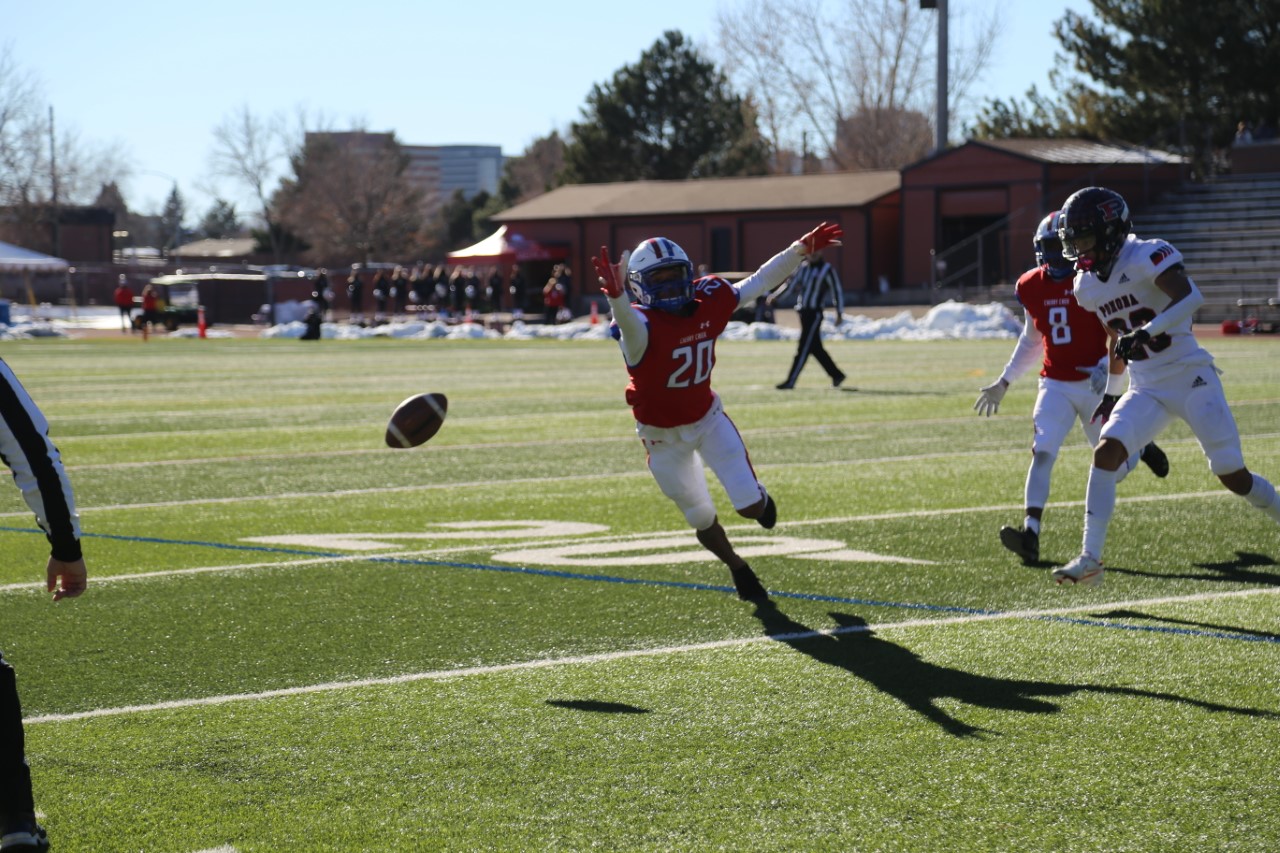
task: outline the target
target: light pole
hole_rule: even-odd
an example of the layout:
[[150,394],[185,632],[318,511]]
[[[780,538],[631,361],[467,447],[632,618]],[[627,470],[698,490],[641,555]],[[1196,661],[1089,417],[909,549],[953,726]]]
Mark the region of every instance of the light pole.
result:
[[948,15],[947,8],[948,0],[920,0],[920,9],[937,9],[938,18],[936,90],[935,153],[941,153],[947,147],[949,118],[947,101],[948,87]]

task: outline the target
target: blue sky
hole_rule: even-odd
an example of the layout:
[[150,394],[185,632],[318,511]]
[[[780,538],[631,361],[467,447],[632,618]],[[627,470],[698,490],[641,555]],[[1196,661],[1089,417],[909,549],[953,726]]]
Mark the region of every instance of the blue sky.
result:
[[[607,81],[620,66],[633,62],[667,29],[678,29],[700,44],[713,44],[717,9],[736,7],[734,0],[647,0],[645,4],[421,0],[288,3],[236,0],[205,4],[132,0],[128,2],[0,0],[0,43],[10,47],[20,67],[36,76],[61,128],[74,130],[84,142],[120,145],[138,172],[125,189],[132,208],[146,212],[159,209],[175,178],[196,220],[213,200],[197,186],[208,183],[211,128],[244,103],[263,117],[275,112],[320,114],[335,128],[359,122],[371,130],[394,130],[406,144],[497,144],[508,155],[519,154],[530,142],[576,120],[592,84]],[[978,90],[979,97],[1021,97],[1033,82],[1044,90],[1057,43],[1051,29],[1069,3],[1054,0],[1044,3],[1002,3],[1002,28],[993,62]],[[989,10],[999,0],[971,0],[966,6]],[[213,187],[236,200],[231,184]],[[953,23],[962,0],[951,0]]]

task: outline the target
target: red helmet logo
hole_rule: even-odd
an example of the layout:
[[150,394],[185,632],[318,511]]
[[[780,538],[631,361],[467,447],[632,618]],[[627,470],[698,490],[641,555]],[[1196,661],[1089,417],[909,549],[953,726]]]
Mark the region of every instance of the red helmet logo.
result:
[[1105,198],[1095,206],[1101,212],[1103,222],[1108,222],[1113,221],[1122,217],[1126,206],[1124,201],[1118,197]]

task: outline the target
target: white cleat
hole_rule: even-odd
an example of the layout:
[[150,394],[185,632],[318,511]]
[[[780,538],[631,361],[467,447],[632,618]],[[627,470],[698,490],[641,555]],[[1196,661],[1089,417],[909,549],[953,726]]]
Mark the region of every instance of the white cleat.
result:
[[1079,556],[1064,566],[1058,567],[1052,571],[1052,576],[1055,582],[1060,585],[1066,583],[1091,587],[1100,585],[1103,581],[1104,571],[1102,563],[1091,555],[1086,553]]

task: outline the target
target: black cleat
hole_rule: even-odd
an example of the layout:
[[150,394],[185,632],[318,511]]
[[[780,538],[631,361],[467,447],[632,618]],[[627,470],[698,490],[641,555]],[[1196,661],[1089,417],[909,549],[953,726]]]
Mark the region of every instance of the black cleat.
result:
[[760,516],[756,519],[760,526],[766,529],[772,529],[776,525],[777,519],[777,507],[775,502],[771,496],[766,495],[766,504]]
[[1039,538],[1037,533],[1028,529],[1023,529],[1004,526],[999,533],[1001,544],[1006,548],[1020,557],[1025,562],[1030,563],[1039,562]]
[[24,820],[5,826],[0,832],[0,850],[9,851],[46,851],[50,848],[46,832],[43,828],[33,820]]
[[847,377],[844,373],[839,373],[836,377],[832,378],[832,385],[837,388],[840,387]]
[[1156,477],[1165,478],[1169,473],[1170,465],[1166,454],[1153,442],[1149,442],[1140,453],[1140,460],[1148,466]]
[[738,598],[745,601],[764,602],[769,600],[767,592],[749,566],[745,565],[737,569],[731,569],[731,573],[737,593]]
[[783,382],[775,386],[776,389],[781,390],[790,390],[794,388],[793,384],[787,382]]

